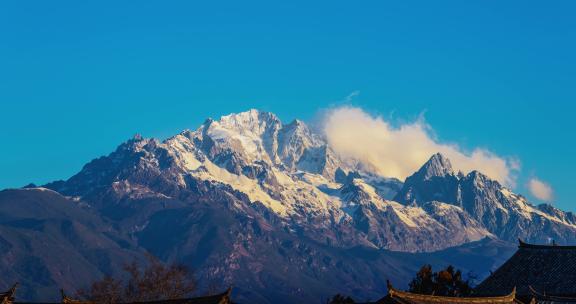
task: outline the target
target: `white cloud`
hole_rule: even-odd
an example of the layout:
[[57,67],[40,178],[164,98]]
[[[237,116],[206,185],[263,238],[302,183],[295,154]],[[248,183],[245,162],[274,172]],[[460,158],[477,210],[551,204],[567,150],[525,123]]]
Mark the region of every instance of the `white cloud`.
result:
[[528,187],[532,195],[538,199],[548,202],[552,201],[553,197],[553,190],[551,186],[545,182],[535,177],[534,177],[530,179],[528,183]]
[[345,106],[329,110],[324,118],[323,129],[329,142],[335,150],[344,155],[361,160],[365,164],[371,166],[381,175],[389,177],[395,177],[402,180],[416,171],[435,153],[440,152],[451,160],[454,169],[466,173],[477,170],[511,187],[515,187],[515,177],[520,165],[518,161],[501,157],[485,149],[477,148],[468,153],[464,152],[458,145],[453,144],[441,143],[431,135],[433,130],[422,119],[394,127],[381,117],[375,117],[356,107]]

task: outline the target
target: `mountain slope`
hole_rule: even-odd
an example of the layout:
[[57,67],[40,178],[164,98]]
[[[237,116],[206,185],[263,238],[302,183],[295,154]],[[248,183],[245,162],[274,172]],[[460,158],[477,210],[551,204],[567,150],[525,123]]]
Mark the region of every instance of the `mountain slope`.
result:
[[[575,216],[547,205],[535,206],[495,181],[476,171],[466,174],[454,172],[449,160],[440,154],[433,155],[427,163],[404,182],[378,175],[360,161],[341,157],[329,145],[320,134],[316,134],[300,120],[284,125],[274,114],[251,110],[243,113],[227,115],[218,120],[209,119],[195,131],[188,130],[162,141],[137,136],[123,143],[114,152],[89,162],[72,178],[44,185],[66,202],[81,201],[84,207],[73,205],[100,222],[93,227],[104,227],[107,222],[113,229],[108,233],[119,239],[129,239],[130,246],[122,257],[133,257],[145,249],[167,261],[176,260],[194,266],[203,284],[211,282],[236,286],[238,298],[258,302],[310,300],[338,292],[375,295],[383,293],[385,278],[396,278],[401,287],[416,268],[430,260],[446,263],[442,253],[452,252],[451,258],[459,261],[458,267],[469,269],[474,261],[463,258],[476,246],[483,254],[474,258],[492,266],[501,259],[489,247],[508,248],[510,244],[497,240],[512,241],[519,237],[532,241],[546,241],[551,237],[560,242],[573,242],[576,235]],[[15,205],[26,198],[14,197],[10,203]],[[82,251],[74,246],[74,255]],[[98,267],[96,273],[106,272]]]
[[131,260],[143,258],[143,251],[137,249],[136,245],[88,210],[83,209],[79,202],[70,200],[50,190],[42,188],[0,191],[0,270],[3,274],[1,280],[3,286],[8,286],[20,281],[19,294],[25,295],[24,299],[35,300],[57,299],[59,287],[72,291],[80,286],[84,286],[106,274],[119,275],[119,269]]

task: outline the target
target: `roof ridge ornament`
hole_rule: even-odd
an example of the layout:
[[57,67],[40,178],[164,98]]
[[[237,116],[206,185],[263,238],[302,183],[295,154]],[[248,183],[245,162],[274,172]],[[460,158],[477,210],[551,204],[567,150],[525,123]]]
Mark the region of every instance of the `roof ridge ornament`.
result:
[[2,295],[1,304],[6,304],[13,303],[14,301],[14,296],[16,291],[19,284],[20,283],[16,282],[11,289],[6,292],[1,294]]
[[524,245],[529,245],[520,238],[518,238],[519,246],[517,247],[521,248],[526,246]]

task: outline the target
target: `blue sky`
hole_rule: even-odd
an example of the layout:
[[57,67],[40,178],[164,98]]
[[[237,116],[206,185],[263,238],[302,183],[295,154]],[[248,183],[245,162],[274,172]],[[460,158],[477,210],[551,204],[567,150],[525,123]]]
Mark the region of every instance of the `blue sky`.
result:
[[576,104],[576,3],[572,1],[398,1],[392,4],[381,1],[272,2],[218,1],[173,1],[167,2],[135,1],[62,2],[54,1],[4,1],[0,8],[0,188],[21,186],[30,182],[40,183],[72,176],[87,161],[110,152],[120,143],[136,133],[163,138],[186,128],[196,128],[204,119],[253,108],[276,112],[285,122],[295,118],[311,120],[322,110],[340,104],[352,92],[361,92],[350,103],[370,113],[398,122],[412,121],[423,113],[440,141],[460,144],[463,149],[486,148],[499,155],[516,157],[523,163],[516,190],[528,194],[526,183],[535,176],[549,183],[555,191],[555,206],[576,211],[576,163],[573,158]]

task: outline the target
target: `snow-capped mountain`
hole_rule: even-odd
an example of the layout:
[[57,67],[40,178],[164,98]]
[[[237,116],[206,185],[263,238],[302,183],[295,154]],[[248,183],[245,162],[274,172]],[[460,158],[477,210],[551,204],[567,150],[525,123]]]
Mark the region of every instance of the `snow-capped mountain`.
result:
[[576,241],[574,214],[570,212],[564,212],[550,205],[545,204],[537,206],[531,204],[522,196],[512,192],[496,181],[477,171],[473,171],[466,175],[461,173],[455,174],[449,160],[440,154],[436,154],[417,172],[406,179],[404,186],[395,198],[396,201],[412,206],[424,206],[431,201],[440,201],[458,207],[492,233],[502,239],[513,241],[519,238],[533,242],[547,242],[552,239],[562,243],[572,243]]
[[[294,295],[297,299],[313,291],[302,288],[309,284],[316,286],[313,295],[331,290],[356,292],[360,288],[383,292],[386,278],[377,274],[383,272],[395,274],[399,278],[406,277],[407,270],[418,266],[402,267],[402,259],[388,251],[415,252],[433,252],[454,247],[487,242],[514,241],[519,237],[530,241],[547,242],[552,238],[560,243],[576,242],[576,216],[547,205],[536,206],[479,172],[455,173],[448,159],[438,153],[404,182],[379,175],[360,161],[341,157],[330,146],[321,134],[317,134],[301,121],[284,124],[272,113],[251,110],[246,112],[224,116],[217,120],[207,119],[197,130],[186,130],[163,141],[136,136],[122,144],[112,153],[87,163],[81,171],[67,180],[54,182],[43,186],[67,198],[75,207],[100,217],[110,225],[105,236],[135,242],[135,246],[165,259],[186,261],[199,271],[205,283],[213,280],[257,293],[247,295],[247,300],[260,302],[270,287],[285,295]],[[424,256],[403,254],[408,261]],[[397,264],[391,265],[386,259],[396,260]]]
[[340,158],[319,135],[314,133],[302,122],[297,120],[285,126],[273,113],[251,110],[246,112],[224,116],[217,120],[209,119],[195,131],[187,130],[164,141],[136,137],[119,146],[117,150],[108,156],[89,162],[82,171],[65,182],[52,184],[47,186],[68,196],[79,196],[98,206],[108,207],[110,200],[117,201],[126,198],[175,198],[193,190],[197,183],[204,182],[226,190],[230,195],[246,197],[246,204],[233,204],[237,212],[245,212],[249,209],[263,210],[275,218],[275,224],[291,231],[296,231],[318,241],[345,248],[360,245],[366,245],[378,248],[405,251],[433,251],[493,236],[512,241],[519,237],[536,241],[552,239],[563,242],[574,241],[576,229],[573,213],[565,213],[550,206],[536,207],[476,170],[466,175],[454,173],[449,160],[440,154],[436,154],[403,184],[399,181],[378,176],[357,162]]

